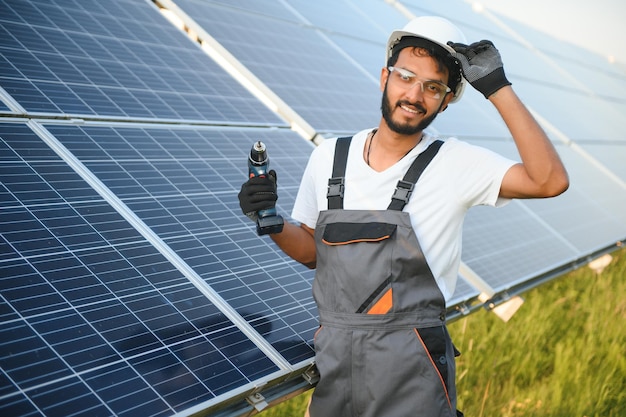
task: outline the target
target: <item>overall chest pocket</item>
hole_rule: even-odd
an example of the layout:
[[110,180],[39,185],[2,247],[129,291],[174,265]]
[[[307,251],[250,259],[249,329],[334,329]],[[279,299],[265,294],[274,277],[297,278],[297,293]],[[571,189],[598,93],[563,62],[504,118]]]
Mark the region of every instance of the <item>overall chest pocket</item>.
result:
[[342,222],[340,223],[333,223],[326,225],[322,239],[325,244],[331,246],[335,246],[344,245],[362,242],[372,242],[370,243],[381,242],[391,238],[395,232],[397,225],[388,223],[377,222],[361,223],[354,223]]
[[[378,222],[366,222],[360,223],[338,222],[325,225],[321,239],[323,244],[318,249],[318,271],[317,278],[321,295],[320,300],[324,300],[327,308],[334,311],[342,311],[348,313],[358,313],[381,314],[388,312],[392,305],[392,267],[397,225],[392,223]],[[321,266],[319,261],[324,260]]]

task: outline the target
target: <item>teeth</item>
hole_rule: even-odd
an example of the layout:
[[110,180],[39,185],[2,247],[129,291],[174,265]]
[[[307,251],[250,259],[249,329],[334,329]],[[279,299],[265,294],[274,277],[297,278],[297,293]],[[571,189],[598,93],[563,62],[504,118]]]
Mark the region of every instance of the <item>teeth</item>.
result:
[[420,113],[417,110],[407,107],[403,105],[400,106],[403,110],[416,114]]

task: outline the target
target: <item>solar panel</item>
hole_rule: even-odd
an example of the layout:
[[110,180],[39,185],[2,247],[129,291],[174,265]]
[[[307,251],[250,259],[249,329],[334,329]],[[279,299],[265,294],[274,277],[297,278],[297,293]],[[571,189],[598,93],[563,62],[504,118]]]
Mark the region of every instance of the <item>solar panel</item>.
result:
[[[108,372],[148,379],[131,394],[126,387],[107,394],[113,403],[127,397],[126,406],[147,407],[157,401],[164,415],[211,399],[223,393],[279,371],[294,372],[287,364],[282,369],[214,305],[196,286],[89,185],[24,124],[5,123],[0,125],[3,146],[1,232],[3,238],[2,291],[7,319],[4,331],[13,336],[2,338],[2,370],[13,387],[1,408],[8,411],[32,401],[46,414],[54,412],[33,399],[37,392],[53,389],[55,380],[76,380],[76,389],[91,392],[89,379],[118,378]],[[290,173],[302,161],[294,158],[300,142],[289,132],[267,136],[267,132],[202,130],[52,124],[42,127],[75,156],[113,193],[207,284],[224,300],[272,347],[283,362],[296,365],[312,357],[311,336],[318,323],[310,297],[311,274],[294,265],[257,236],[233,209],[237,205],[231,184],[245,176],[242,169],[224,161],[244,160],[253,136],[274,144],[273,163]],[[286,175],[281,178],[287,189],[297,187],[296,178]],[[34,344],[23,356],[14,354],[22,343]],[[46,348],[43,360],[33,360],[33,353]],[[218,147],[227,135],[230,146]],[[120,407],[115,414],[130,411]],[[147,389],[146,382],[159,389]],[[143,157],[133,146],[142,148]]]
[[[167,415],[279,370],[278,366],[269,358],[166,258],[67,165],[24,124],[2,123],[0,127],[2,171],[0,223],[2,240],[1,275],[3,313],[0,361],[3,381],[0,407],[5,415],[26,415],[31,412],[54,416],[59,408],[69,415],[71,410],[118,414]],[[259,315],[256,327],[273,326]]]
[[126,119],[147,119],[196,120],[235,123],[256,123],[266,125],[284,125],[284,121],[264,106],[260,106],[255,98],[221,69],[203,51],[163,18],[156,9],[143,2],[120,0],[98,4],[91,2],[1,0],[3,13],[0,28],[0,85],[31,114],[60,114],[86,118],[96,116]]
[[[296,307],[309,309],[307,329],[314,329],[318,322],[310,298],[310,282],[311,274],[293,266],[284,255],[254,236],[251,223],[241,216],[234,187],[245,179],[247,154],[252,143],[262,138],[270,147],[272,162],[281,173],[281,189],[297,192],[298,180],[309,156],[302,151],[305,144],[290,131],[268,134],[263,130],[174,129],[152,128],[141,129],[108,127],[49,126],[47,130],[71,152],[80,155],[81,161],[153,231],[244,317],[265,323],[267,335],[293,364],[310,356],[310,347],[289,324],[304,326],[302,314],[293,317],[288,312]],[[290,279],[288,291],[278,283],[287,275]],[[264,270],[266,265],[277,269],[270,274]]]
[[[246,157],[253,141],[264,140],[279,178],[279,211],[288,218],[312,144],[298,137],[283,114],[262,104],[217,56],[220,65],[160,15],[152,1],[0,0],[0,291],[0,414],[13,415],[246,415],[314,385],[312,337],[317,327],[317,313],[311,295],[313,272],[289,259],[266,237],[257,237],[253,225],[240,212],[236,195],[246,175]],[[449,307],[451,319],[485,305],[483,291],[505,300],[626,241],[626,139],[623,135],[626,80],[621,72],[594,55],[498,16],[500,27],[486,14],[476,14],[468,3],[363,0],[282,1],[162,0],[155,3],[181,13],[182,22],[213,37],[294,111],[324,136],[352,132],[377,124],[380,116],[379,78],[387,33],[404,25],[409,14],[441,14],[456,22],[471,39],[493,38],[503,54],[508,76],[553,140],[571,175],[571,189],[557,199],[515,201],[498,211],[479,207],[469,212],[464,229],[463,262],[483,282],[479,285],[463,270]],[[480,94],[468,88],[463,100],[439,115],[431,130],[444,136],[453,135],[516,159],[518,154],[500,117]]]
[[275,12],[279,5],[274,5],[266,10],[249,1],[231,3],[191,0],[175,1],[180,8],[232,54],[319,132],[352,132],[363,128],[363,122],[373,126],[380,118],[377,82],[357,68],[345,53],[326,41],[323,35],[285,5],[280,5],[286,10]]

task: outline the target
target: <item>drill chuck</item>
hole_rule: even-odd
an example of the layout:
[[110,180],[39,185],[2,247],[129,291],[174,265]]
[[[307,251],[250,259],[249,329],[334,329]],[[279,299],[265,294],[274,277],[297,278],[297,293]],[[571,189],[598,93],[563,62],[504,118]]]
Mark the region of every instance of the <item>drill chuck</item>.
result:
[[269,168],[269,159],[267,153],[265,143],[258,141],[253,144],[249,157],[249,162],[256,170],[261,169],[265,169]]
[[[251,149],[248,161],[249,177],[263,177],[269,174],[269,159],[265,145],[262,141],[258,141],[253,144]],[[260,235],[279,233],[282,231],[284,223],[283,218],[277,214],[275,207],[257,211],[257,222],[256,220],[257,232]]]

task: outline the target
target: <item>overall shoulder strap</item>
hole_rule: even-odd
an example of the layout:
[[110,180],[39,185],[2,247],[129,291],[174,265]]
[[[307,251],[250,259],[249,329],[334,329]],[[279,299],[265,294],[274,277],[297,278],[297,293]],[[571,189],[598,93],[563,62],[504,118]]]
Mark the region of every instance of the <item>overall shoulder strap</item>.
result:
[[426,150],[419,154],[407,171],[403,179],[399,180],[395,191],[392,197],[392,200],[387,210],[393,210],[402,211],[404,207],[408,202],[411,194],[416,183],[422,173],[438,152],[443,143],[440,139],[430,144]]
[[342,209],[343,207],[344,188],[345,174],[350,143],[352,139],[352,136],[348,137],[342,137],[337,139],[335,149],[332,177],[328,181],[328,190],[327,195],[328,205],[328,209]]

